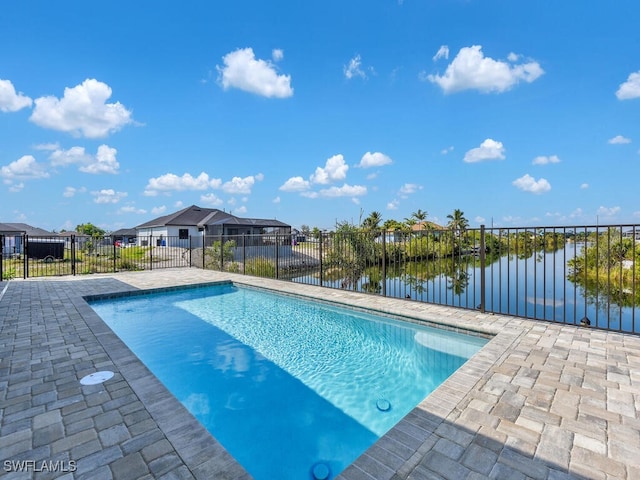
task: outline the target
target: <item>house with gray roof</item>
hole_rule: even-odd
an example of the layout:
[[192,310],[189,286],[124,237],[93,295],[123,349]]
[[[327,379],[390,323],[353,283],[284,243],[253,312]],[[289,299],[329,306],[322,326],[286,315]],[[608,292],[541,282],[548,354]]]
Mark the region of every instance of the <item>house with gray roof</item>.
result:
[[216,209],[199,207],[195,204],[171,214],[159,217],[135,227],[137,233],[139,245],[172,246],[188,247],[190,239],[195,238],[199,240],[208,237],[222,237],[265,234],[284,235],[291,235],[291,226],[275,219],[261,219],[237,217],[229,213]]
[[[52,237],[56,237],[56,234],[46,230],[23,223],[0,223],[0,236],[2,239],[0,246],[3,256],[7,257],[20,255],[24,253],[24,240],[25,236],[30,237],[30,242],[39,245],[44,243],[49,244],[58,242]],[[34,247],[34,251],[37,249]]]
[[112,232],[110,234],[114,242],[120,242],[120,246],[125,246],[137,244],[136,243],[138,233],[135,228],[124,228]]

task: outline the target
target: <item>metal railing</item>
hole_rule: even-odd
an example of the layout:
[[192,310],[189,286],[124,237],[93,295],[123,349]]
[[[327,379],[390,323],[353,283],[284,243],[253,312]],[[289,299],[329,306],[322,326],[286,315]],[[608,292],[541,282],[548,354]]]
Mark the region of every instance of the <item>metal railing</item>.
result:
[[354,227],[312,236],[271,234],[267,235],[168,237],[157,236],[139,237],[135,244],[123,245],[112,237],[0,237],[0,272],[4,279],[52,275],[73,275],[189,266],[287,280],[302,283],[522,317],[640,334],[640,322],[636,321],[640,296],[640,225],[618,225],[613,226],[490,228],[455,230],[396,231],[362,230]]

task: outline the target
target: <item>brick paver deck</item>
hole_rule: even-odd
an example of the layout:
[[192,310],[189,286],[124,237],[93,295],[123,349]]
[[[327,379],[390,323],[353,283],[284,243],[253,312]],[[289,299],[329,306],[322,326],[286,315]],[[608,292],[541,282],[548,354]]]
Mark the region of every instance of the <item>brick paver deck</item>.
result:
[[[159,271],[44,279],[0,283],[0,478],[125,479],[245,479],[251,477],[181,405],[114,334],[85,302],[82,296],[226,280],[382,311],[495,335],[485,347],[340,475],[343,480],[399,479],[530,478],[640,479],[640,337],[495,315],[277,281],[194,269],[176,269]],[[116,376],[101,385],[81,386],[80,377],[98,370],[112,370]]]

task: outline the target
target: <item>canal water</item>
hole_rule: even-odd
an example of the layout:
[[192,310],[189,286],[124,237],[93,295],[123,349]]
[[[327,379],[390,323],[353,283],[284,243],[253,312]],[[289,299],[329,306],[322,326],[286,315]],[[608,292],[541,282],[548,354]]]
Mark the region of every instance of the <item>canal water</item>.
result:
[[[591,326],[615,330],[640,333],[640,312],[637,306],[640,302],[640,286],[621,285],[615,278],[601,278],[599,282],[579,280],[573,281],[569,262],[580,255],[583,246],[567,242],[563,247],[554,251],[539,251],[527,256],[506,255],[486,261],[485,310],[491,312],[572,324],[579,324],[588,320]],[[354,290],[419,301],[474,309],[479,308],[481,301],[481,270],[477,255],[455,259],[448,258],[425,261],[404,263],[399,269],[388,265],[385,271],[386,281],[383,289],[383,273],[381,267],[369,267],[356,283],[347,287]],[[341,279],[329,279],[325,278],[322,285],[337,288],[344,288]],[[308,276],[301,276],[292,280],[304,283],[311,283]]]

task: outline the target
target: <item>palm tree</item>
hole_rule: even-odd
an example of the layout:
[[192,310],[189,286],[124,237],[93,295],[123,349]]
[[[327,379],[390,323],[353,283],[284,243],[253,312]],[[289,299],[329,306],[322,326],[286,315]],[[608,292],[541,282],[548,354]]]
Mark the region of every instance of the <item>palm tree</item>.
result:
[[403,223],[398,221],[394,219],[389,219],[384,221],[383,225],[383,229],[386,231],[401,230],[403,227]]
[[421,222],[425,221],[428,215],[428,212],[418,209],[417,211],[412,213],[411,217],[415,219],[417,222]]
[[452,214],[447,215],[447,218],[450,220],[447,226],[452,230],[457,230],[463,233],[469,226],[468,220],[464,217],[464,213],[459,209],[455,209]]
[[410,229],[412,229],[410,228],[418,222],[412,217],[408,218],[405,218],[404,221],[405,225]]
[[382,214],[377,211],[373,211],[364,221],[362,224],[362,227],[367,230],[374,230],[378,229],[380,224],[382,220]]

